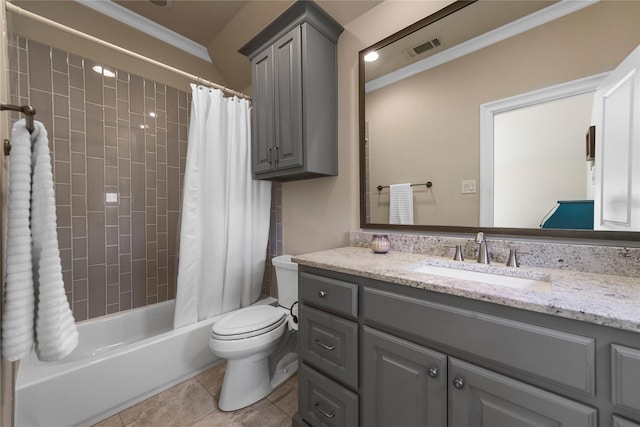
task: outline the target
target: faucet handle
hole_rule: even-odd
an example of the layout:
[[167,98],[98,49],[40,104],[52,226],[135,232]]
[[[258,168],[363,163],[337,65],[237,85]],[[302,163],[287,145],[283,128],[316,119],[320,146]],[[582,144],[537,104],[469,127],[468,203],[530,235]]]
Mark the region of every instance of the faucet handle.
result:
[[451,248],[455,248],[455,253],[453,259],[453,260],[458,261],[464,261],[464,257],[462,247],[462,245],[445,245],[445,247]]
[[[506,266],[511,267],[519,267],[519,262],[517,257],[518,253],[516,249],[514,248],[510,248],[509,256],[507,261]],[[531,254],[528,252],[518,252],[521,254]]]

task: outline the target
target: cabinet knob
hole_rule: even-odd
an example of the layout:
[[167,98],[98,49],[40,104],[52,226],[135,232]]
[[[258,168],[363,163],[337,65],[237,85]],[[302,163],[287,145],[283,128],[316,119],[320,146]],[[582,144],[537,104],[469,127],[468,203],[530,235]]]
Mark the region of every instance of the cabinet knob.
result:
[[463,378],[461,377],[457,377],[453,379],[453,383],[452,381],[454,387],[459,390],[464,388],[465,384],[465,382]]
[[318,292],[318,296],[322,298],[326,296],[327,294],[327,292],[323,290],[321,290]]
[[335,413],[331,412],[330,413],[322,409],[319,402],[316,401],[314,407],[317,411],[327,418],[331,418],[335,417]]
[[428,373],[429,377],[433,378],[437,378],[439,371],[437,367],[431,367],[428,369]]

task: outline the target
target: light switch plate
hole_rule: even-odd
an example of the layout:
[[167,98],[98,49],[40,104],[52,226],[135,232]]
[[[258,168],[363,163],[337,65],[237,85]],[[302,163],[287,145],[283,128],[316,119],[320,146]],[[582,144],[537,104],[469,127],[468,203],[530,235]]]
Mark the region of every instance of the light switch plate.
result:
[[462,194],[471,194],[476,193],[476,180],[464,180],[466,181],[462,181]]

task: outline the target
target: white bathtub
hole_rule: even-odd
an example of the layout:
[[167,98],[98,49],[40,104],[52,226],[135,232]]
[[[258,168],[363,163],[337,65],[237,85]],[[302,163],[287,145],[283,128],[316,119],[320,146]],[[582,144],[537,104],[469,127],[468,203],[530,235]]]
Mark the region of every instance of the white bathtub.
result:
[[[174,300],[157,304],[84,322],[78,324],[80,340],[78,347],[64,361],[49,363],[40,362],[33,353],[21,362],[17,379],[16,394],[15,425],[22,427],[57,427],[90,426],[124,409],[207,369],[219,361],[212,353],[208,346],[210,327],[219,316],[173,331]],[[276,300],[266,297],[255,304],[268,304]]]

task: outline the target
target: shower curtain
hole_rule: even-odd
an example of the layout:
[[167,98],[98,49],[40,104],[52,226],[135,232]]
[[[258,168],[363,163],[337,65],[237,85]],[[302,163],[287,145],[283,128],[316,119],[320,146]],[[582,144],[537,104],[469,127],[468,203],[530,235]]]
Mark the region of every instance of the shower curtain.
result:
[[258,299],[262,286],[270,219],[271,182],[252,179],[251,165],[249,101],[236,98],[224,98],[221,91],[192,84],[192,103],[184,184],[174,328],[180,327],[251,304]]

